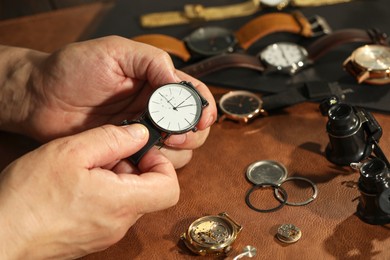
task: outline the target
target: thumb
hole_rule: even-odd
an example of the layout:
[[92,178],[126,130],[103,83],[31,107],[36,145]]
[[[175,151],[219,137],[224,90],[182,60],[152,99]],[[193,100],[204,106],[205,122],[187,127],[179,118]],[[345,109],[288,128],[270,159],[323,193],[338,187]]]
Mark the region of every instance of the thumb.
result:
[[77,154],[82,158],[80,158],[85,167],[89,168],[100,167],[119,160],[126,158],[140,150],[146,143],[148,139],[148,130],[143,124],[132,124],[130,125],[122,126],[106,125],[93,129],[84,132],[74,136],[72,140],[67,144],[72,143],[77,147],[71,146],[74,149],[82,152]]

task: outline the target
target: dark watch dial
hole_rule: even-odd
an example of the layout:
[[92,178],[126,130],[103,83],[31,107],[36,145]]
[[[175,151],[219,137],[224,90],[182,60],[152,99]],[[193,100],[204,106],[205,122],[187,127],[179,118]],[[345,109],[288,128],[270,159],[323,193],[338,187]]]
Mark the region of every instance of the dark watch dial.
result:
[[225,115],[229,115],[235,119],[240,120],[240,118],[247,119],[251,118],[260,113],[262,106],[262,101],[256,94],[246,91],[231,91],[222,97],[219,103],[220,108]]
[[233,51],[236,44],[236,39],[234,35],[231,31],[221,27],[201,27],[195,31],[185,39],[188,48],[192,51],[203,56],[212,56]]

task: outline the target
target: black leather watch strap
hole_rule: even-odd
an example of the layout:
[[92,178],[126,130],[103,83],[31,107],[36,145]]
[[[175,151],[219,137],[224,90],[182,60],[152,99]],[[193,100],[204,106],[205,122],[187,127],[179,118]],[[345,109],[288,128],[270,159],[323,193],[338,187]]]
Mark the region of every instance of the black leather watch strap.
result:
[[262,97],[263,103],[263,108],[267,111],[277,109],[294,105],[302,102],[309,101],[320,101],[326,98],[333,96],[337,96],[340,100],[344,100],[344,93],[340,86],[336,82],[330,83],[322,81],[314,81],[312,82],[308,82],[291,85],[289,89],[278,93],[265,96]]
[[140,150],[128,158],[130,162],[131,162],[135,165],[137,165],[144,154],[149,150],[155,145],[162,141],[162,137],[160,132],[157,128],[153,126],[153,124],[150,120],[147,115],[142,115],[139,119],[130,121],[125,121],[121,124],[127,125],[125,124],[131,124],[138,123],[142,124],[146,126],[149,132],[149,137],[148,141],[144,147]]

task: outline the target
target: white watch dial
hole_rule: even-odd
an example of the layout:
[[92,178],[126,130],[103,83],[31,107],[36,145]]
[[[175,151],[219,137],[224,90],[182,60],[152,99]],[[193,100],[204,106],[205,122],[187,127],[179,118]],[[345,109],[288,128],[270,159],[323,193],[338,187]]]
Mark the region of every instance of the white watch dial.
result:
[[169,133],[183,133],[193,129],[200,119],[202,111],[202,103],[199,94],[193,89],[180,83],[170,83],[159,88],[151,95],[148,105],[148,112],[151,119],[158,128]]
[[386,46],[374,45],[367,45],[365,46],[360,48],[355,51],[354,55],[354,59],[356,63],[363,67],[367,68],[371,70],[388,70],[390,67],[390,48]]
[[302,47],[296,44],[287,42],[280,42],[268,46],[260,53],[260,57],[262,61],[264,61],[268,65],[275,66],[278,70],[291,69],[290,73],[294,73],[298,69],[306,65],[307,55],[308,57],[307,51]]

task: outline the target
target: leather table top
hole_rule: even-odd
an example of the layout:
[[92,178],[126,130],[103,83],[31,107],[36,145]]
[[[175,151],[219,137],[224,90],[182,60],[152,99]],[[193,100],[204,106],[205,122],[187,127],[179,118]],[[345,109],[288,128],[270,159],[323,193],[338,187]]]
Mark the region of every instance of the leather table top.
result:
[[[299,104],[257,119],[245,126],[227,120],[214,125],[205,144],[194,152],[194,157],[188,165],[177,171],[181,189],[181,196],[177,205],[169,209],[143,216],[129,231],[121,241],[106,250],[81,258],[85,260],[128,259],[193,259],[202,258],[189,253],[180,240],[180,236],[196,218],[226,212],[243,227],[235,244],[231,258],[248,245],[256,246],[258,254],[254,259],[390,259],[390,225],[371,225],[361,221],[355,213],[360,193],[356,186],[360,174],[349,167],[338,167],[328,161],[323,154],[329,140],[325,128],[327,119],[320,114],[318,104],[309,102]],[[112,34],[117,34],[129,37],[146,32],[135,24],[140,11],[149,12],[179,9],[185,1],[165,1],[163,7],[146,0],[139,3],[139,8],[120,0],[116,6],[90,5],[0,23],[0,43],[17,45],[50,51],[72,41]],[[245,204],[245,193],[253,186],[245,177],[246,168],[252,163],[259,160],[274,160],[283,164],[288,170],[288,176],[301,176],[309,179],[318,186],[318,197],[310,204],[303,206],[285,206],[277,211],[269,213],[255,212]],[[370,28],[377,25],[390,32],[389,14],[384,18],[388,4],[385,0],[378,1],[363,1],[335,6],[301,9],[305,12],[321,12],[332,23],[332,17],[338,21],[331,26],[354,26],[363,14],[371,18],[366,20]],[[2,169],[14,159],[34,148],[37,144],[24,137],[7,133],[0,133],[0,165]],[[292,223],[302,230],[302,238],[294,244],[282,244],[275,236],[278,227],[285,223]],[[390,156],[390,114],[373,111],[374,115],[384,131],[380,144],[385,154]],[[312,192],[309,186],[300,182],[289,182],[284,185],[291,201],[305,200]],[[268,189],[256,191],[253,195],[253,201],[257,206],[267,208],[277,205],[272,192]],[[181,36],[190,30],[190,25],[161,29],[164,33]],[[230,89],[214,85],[210,88],[216,97]],[[221,21],[221,24],[232,27],[249,18]],[[38,21],[50,29],[32,31],[32,21]],[[73,20],[63,35],[63,30],[56,30],[67,20]],[[359,9],[363,3],[372,2],[372,9]],[[224,4],[239,1],[213,1],[213,5]],[[341,8],[347,11],[349,7],[360,11],[341,13]],[[37,36],[40,41],[30,40]],[[207,1],[196,1],[206,5]],[[157,28],[149,31],[156,32]]]

